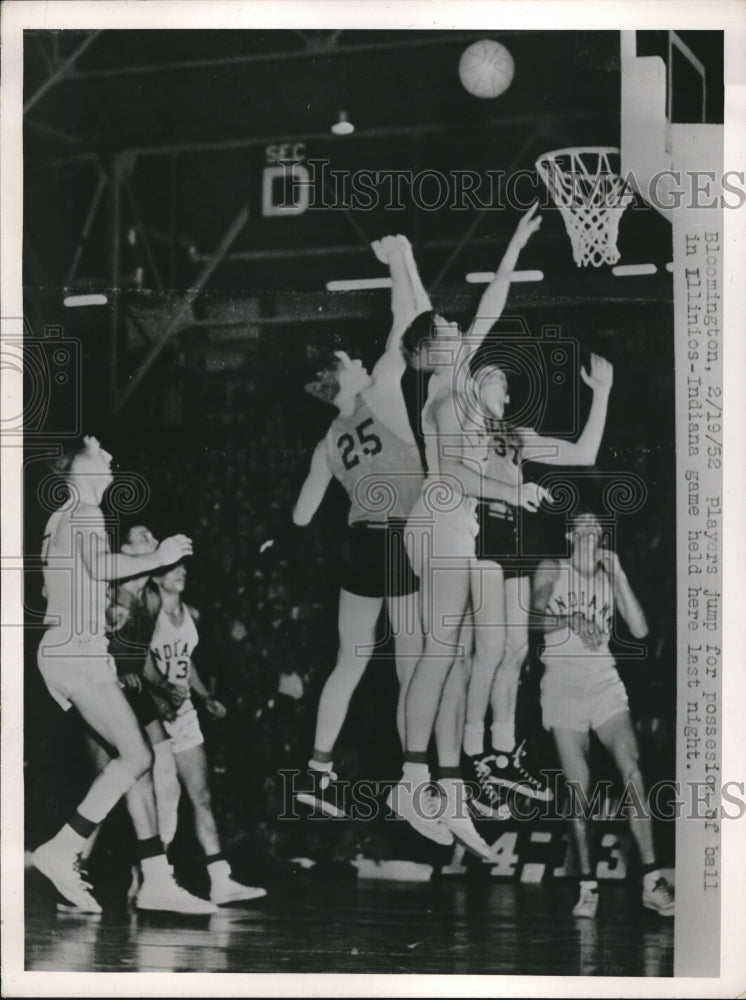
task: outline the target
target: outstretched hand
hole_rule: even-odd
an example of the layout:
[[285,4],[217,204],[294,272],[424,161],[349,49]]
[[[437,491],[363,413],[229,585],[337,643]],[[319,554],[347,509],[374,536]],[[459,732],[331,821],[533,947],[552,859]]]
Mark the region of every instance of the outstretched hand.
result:
[[590,375],[584,366],[581,367],[580,374],[583,381],[595,392],[600,390],[608,392],[612,386],[613,378],[613,368],[612,364],[602,357],[591,353]]
[[388,235],[371,243],[371,247],[376,257],[381,263],[388,264],[392,253],[397,249],[405,250],[411,246],[406,236],[399,234],[394,235]]
[[159,558],[159,564],[162,566],[169,566],[178,562],[183,558],[192,554],[192,540],[183,534],[179,534],[165,539],[160,544],[156,551]]
[[553,500],[552,494],[546,489],[532,482],[522,484],[519,488],[519,498],[521,507],[531,512],[536,512],[542,501],[551,504]]

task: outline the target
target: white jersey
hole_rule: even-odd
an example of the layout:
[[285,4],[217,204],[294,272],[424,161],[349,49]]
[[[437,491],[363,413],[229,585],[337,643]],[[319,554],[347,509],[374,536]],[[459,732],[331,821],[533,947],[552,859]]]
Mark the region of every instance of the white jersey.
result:
[[107,621],[106,614],[109,588],[106,580],[95,580],[88,571],[82,557],[85,551],[92,553],[95,546],[109,552],[109,543],[100,509],[93,506],[81,506],[73,510],[61,509],[52,514],[45,529],[42,547],[42,565],[47,606],[44,623],[61,637],[59,642],[88,645],[93,641],[107,647],[106,633]]
[[159,612],[150,645],[150,650],[156,667],[168,682],[189,689],[190,683],[190,661],[198,642],[198,632],[191,614],[186,605],[182,605],[183,617],[180,625],[175,625],[163,607]]
[[586,576],[580,573],[569,560],[560,560],[557,575],[549,598],[544,608],[538,609],[550,615],[570,616],[576,613],[582,614],[602,639],[600,646],[594,651],[589,650],[578,635],[571,632],[569,626],[549,632],[544,638],[545,646],[541,659],[548,663],[556,659],[575,658],[613,660],[608,646],[613,624],[615,606],[612,580],[604,570],[599,568],[593,576]]

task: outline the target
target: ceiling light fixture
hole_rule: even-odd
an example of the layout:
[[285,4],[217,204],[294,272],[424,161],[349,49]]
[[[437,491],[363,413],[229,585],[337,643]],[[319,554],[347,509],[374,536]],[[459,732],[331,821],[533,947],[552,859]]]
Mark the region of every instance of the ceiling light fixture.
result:
[[[537,270],[524,270],[522,271],[514,271],[511,275],[511,283],[532,282],[542,281],[544,277],[543,271]],[[471,272],[466,274],[465,279],[467,283],[476,284],[489,284],[495,277],[495,272]]]
[[377,277],[375,278],[345,279],[328,281],[326,285],[326,290],[331,292],[342,291],[354,291],[389,288],[393,285],[391,277]]
[[63,300],[63,305],[68,308],[104,305],[108,304],[108,297],[104,294],[93,293],[95,294],[74,294],[66,296]]
[[349,135],[355,131],[355,127],[349,119],[346,111],[340,110],[338,113],[337,121],[331,125],[331,132],[337,135]]

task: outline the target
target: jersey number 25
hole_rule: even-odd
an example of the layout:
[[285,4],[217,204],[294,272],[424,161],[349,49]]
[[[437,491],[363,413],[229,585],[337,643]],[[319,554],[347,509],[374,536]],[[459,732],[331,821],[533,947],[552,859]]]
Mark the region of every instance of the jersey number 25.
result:
[[[367,456],[374,456],[381,452],[382,446],[380,438],[372,433],[366,433],[366,429],[375,421],[370,417],[358,424],[355,429],[363,454]],[[351,470],[360,463],[360,455],[356,452],[357,444],[352,434],[346,433],[339,437],[337,444],[342,453],[342,460],[346,469]]]

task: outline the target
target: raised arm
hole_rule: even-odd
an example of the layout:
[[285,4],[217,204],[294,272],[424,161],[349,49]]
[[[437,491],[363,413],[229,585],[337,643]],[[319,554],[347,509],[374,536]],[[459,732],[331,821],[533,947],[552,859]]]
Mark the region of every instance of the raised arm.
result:
[[85,525],[76,526],[73,521],[76,548],[88,573],[93,579],[101,581],[119,580],[148,574],[161,567],[171,565],[192,554],[192,544],[190,539],[183,535],[178,535],[165,539],[154,553],[138,555],[126,555],[118,553],[112,553],[109,549],[101,517],[100,526],[86,518]]
[[590,375],[583,366],[580,373],[583,380],[593,391],[593,397],[587,421],[578,440],[573,442],[557,438],[539,435],[532,431],[521,431],[525,459],[550,465],[565,465],[588,466],[595,464],[605,427],[609,395],[613,380],[613,367],[609,362],[597,355],[591,354]]
[[618,610],[635,639],[642,639],[646,637],[649,630],[647,621],[642,607],[630,585],[616,553],[603,548],[599,553],[600,561],[611,580],[614,590],[614,594]]
[[321,503],[333,474],[328,462],[326,446],[326,439],[322,439],[316,447],[312,458],[310,470],[304,482],[293,510],[293,522],[300,527],[309,524]]
[[375,380],[390,373],[400,375],[406,365],[400,351],[401,336],[416,316],[431,309],[431,302],[420,278],[409,241],[404,235],[388,236],[371,244],[377,259],[389,267],[392,283],[391,305],[392,317],[392,326],[383,354],[373,369],[372,375]]
[[541,217],[535,214],[538,207],[538,200],[522,217],[512,237],[493,279],[482,296],[474,318],[467,332],[467,350],[471,353],[475,352],[496,321],[500,318],[506,303],[510,287],[511,277],[517,263],[520,252],[533,234],[541,226]]

